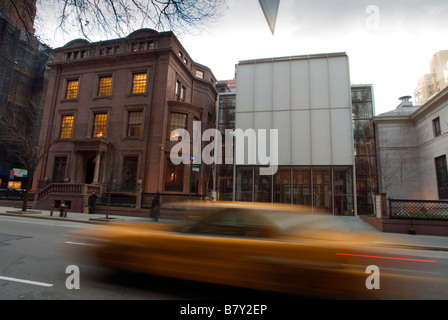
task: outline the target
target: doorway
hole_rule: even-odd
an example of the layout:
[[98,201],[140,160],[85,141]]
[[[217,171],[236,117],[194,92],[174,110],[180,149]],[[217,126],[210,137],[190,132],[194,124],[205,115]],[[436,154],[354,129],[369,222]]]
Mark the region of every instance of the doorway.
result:
[[86,184],[90,184],[93,182],[95,169],[96,158],[95,156],[91,156],[87,162],[86,167],[85,182]]

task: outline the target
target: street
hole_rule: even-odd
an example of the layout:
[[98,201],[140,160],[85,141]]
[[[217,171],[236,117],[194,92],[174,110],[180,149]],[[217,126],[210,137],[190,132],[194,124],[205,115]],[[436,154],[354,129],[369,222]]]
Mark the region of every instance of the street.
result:
[[[64,250],[64,244],[67,240],[65,236],[68,231],[74,228],[84,227],[87,225],[75,222],[0,216],[0,300],[200,300],[250,300],[257,301],[291,298],[298,299],[307,297],[296,297],[197,283],[144,275],[119,273],[99,266],[82,264],[71,259]],[[443,250],[419,250],[421,261],[415,262],[417,275],[435,275],[448,280],[448,252]],[[422,286],[410,284],[402,296],[406,299],[448,299],[448,287],[446,282],[435,281]],[[79,270],[79,287],[74,286],[71,280],[74,273],[72,266]]]
[[[0,300],[172,300],[203,300],[247,298],[248,291],[243,289],[227,288],[205,284],[154,277],[145,275],[120,273],[97,266],[81,264],[77,261],[72,261],[64,252],[65,235],[68,230],[87,226],[82,223],[0,216]],[[67,289],[66,282],[72,273],[66,268],[75,264],[79,269],[80,279],[80,289]],[[252,298],[269,299],[278,297],[274,294],[250,292]]]

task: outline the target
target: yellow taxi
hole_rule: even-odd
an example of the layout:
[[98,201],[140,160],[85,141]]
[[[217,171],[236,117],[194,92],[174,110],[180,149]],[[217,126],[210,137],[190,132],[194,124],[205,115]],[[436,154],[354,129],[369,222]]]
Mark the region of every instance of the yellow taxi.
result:
[[[394,254],[389,246],[384,245],[385,235],[379,243],[377,233],[355,232],[328,227],[331,216],[321,212],[309,214],[311,209],[286,205],[227,202],[190,202],[176,205],[182,208],[183,219],[174,223],[147,222],[143,223],[114,223],[81,229],[70,233],[71,243],[84,244],[75,246],[82,253],[79,257],[92,259],[97,263],[110,268],[201,282],[325,298],[357,298],[370,297],[374,294],[381,294],[380,298],[387,297],[396,298],[395,294],[402,294],[403,288],[400,283],[392,286],[387,279],[408,281],[423,280],[418,276],[405,273],[408,266],[401,266],[399,271],[391,273],[392,267],[386,265],[377,279],[369,267],[385,262],[390,264],[393,260],[381,259],[373,262],[365,257],[381,257]],[[371,287],[380,279],[383,290],[375,290]]]

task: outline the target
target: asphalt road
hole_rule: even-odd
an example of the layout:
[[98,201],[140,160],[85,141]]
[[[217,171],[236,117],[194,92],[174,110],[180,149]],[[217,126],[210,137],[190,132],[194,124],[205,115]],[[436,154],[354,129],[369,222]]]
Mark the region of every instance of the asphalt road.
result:
[[[0,300],[155,300],[159,301],[172,300],[218,300],[245,301],[249,298],[253,302],[270,300],[301,299],[306,297],[295,297],[210,285],[142,275],[118,273],[98,266],[81,264],[65,254],[64,244],[67,240],[65,236],[68,231],[86,225],[75,222],[0,216]],[[423,274],[436,274],[443,279],[448,279],[448,252],[441,250],[422,250],[417,252],[423,261],[431,260],[437,263],[420,263],[415,272]],[[448,286],[446,281],[434,281],[420,285],[410,286],[403,294],[403,299],[435,299],[444,300],[448,299]],[[74,264],[79,272],[79,290],[72,277],[76,272],[69,268]]]
[[[276,294],[252,292],[245,290],[177,280],[137,274],[121,273],[94,265],[82,264],[67,255],[64,245],[67,240],[65,236],[70,229],[84,227],[84,223],[14,217],[0,216],[0,300],[213,300],[247,298],[249,293],[252,299],[275,299],[284,297]],[[75,288],[73,265],[79,269],[79,289]],[[66,287],[67,278],[69,286],[71,290]]]

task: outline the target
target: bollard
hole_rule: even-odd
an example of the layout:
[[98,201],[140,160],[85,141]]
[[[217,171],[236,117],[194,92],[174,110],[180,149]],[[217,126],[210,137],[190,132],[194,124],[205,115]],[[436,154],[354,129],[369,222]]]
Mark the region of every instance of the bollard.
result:
[[58,216],[63,217],[64,217],[64,210],[66,213],[65,204],[61,204],[59,211],[60,209],[60,215]]

